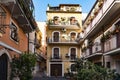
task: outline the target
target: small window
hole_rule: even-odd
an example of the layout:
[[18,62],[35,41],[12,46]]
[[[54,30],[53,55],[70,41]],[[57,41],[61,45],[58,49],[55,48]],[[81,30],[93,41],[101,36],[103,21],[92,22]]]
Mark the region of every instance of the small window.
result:
[[11,37],[14,41],[18,42],[19,41],[18,37],[17,26],[16,28],[15,24],[12,23],[11,26]]
[[71,72],[75,72],[76,71],[75,64],[71,64]]

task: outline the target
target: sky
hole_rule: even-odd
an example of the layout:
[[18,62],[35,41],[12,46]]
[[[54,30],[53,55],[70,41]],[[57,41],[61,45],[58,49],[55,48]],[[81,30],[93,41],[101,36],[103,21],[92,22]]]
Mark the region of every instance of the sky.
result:
[[82,7],[82,12],[85,13],[89,13],[89,12],[94,4],[96,0],[33,0],[34,5],[35,9],[35,20],[41,22],[46,21],[46,13],[47,5],[50,4],[50,6],[59,6],[59,4],[80,4]]

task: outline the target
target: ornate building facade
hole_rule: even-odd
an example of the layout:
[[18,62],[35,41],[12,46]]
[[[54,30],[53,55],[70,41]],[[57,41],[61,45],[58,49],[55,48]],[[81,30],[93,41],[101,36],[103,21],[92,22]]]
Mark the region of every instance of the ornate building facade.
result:
[[59,4],[61,5],[54,7],[50,7],[52,6],[48,5],[46,13],[47,13],[47,27],[46,31],[47,35],[47,62],[46,60],[47,66],[47,75],[50,76],[64,76],[64,73],[66,73],[68,69],[71,72],[75,72],[74,67],[73,69],[74,64],[74,60],[75,62],[77,58],[80,58],[80,48],[78,40],[78,34],[81,33],[82,25],[82,15],[81,6],[78,4]]

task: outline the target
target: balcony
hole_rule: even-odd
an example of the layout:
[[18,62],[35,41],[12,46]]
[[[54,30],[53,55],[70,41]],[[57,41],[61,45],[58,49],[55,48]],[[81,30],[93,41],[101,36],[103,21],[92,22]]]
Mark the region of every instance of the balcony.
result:
[[75,40],[77,39],[73,39],[71,38],[67,39],[60,37],[60,39],[58,40],[53,40],[52,38],[48,38],[47,43],[50,44],[58,44],[56,45],[61,44],[74,45],[79,45],[77,41]]
[[114,20],[117,15],[119,15],[120,11],[119,9],[120,5],[120,1],[118,0],[107,0],[107,1],[103,3],[102,7],[99,7],[98,13],[96,14],[94,18],[90,23],[90,24],[86,26],[91,26],[86,28],[91,28],[87,31],[85,31],[86,35],[86,36],[83,37],[88,38],[89,38],[93,36],[94,36],[94,34],[103,29],[102,28],[101,26],[105,27],[107,26],[103,26],[108,24],[112,21],[110,20]]
[[97,56],[101,56],[102,55],[102,51],[101,44],[96,44],[92,45],[88,47],[85,49],[84,49],[83,53],[83,57],[88,58],[92,58]]
[[[47,28],[52,29],[59,29],[63,28],[70,29],[80,29],[80,25],[78,21],[75,19],[68,19],[70,18],[66,19],[65,17],[61,17],[61,19],[58,19],[58,16],[56,20],[56,18],[54,19],[49,19],[47,22],[47,23],[49,27]],[[72,16],[71,18],[73,18]]]
[[20,28],[25,32],[23,33],[27,33],[33,31],[36,27],[37,25],[33,16],[34,6],[32,0],[0,0],[0,2],[4,8],[5,6],[10,13],[11,13],[12,17],[13,18],[17,21],[20,26]]
[[77,59],[77,55],[73,54],[69,55],[69,53],[68,53],[64,56],[68,59],[66,60],[72,61],[76,61]]
[[115,35],[109,39],[104,42],[104,55],[112,55],[116,54],[120,52],[120,47],[119,42],[120,44],[120,37],[119,39],[120,33],[119,33]]
[[116,36],[113,36],[113,37],[105,41],[104,46],[104,52],[107,52],[117,48],[117,40]]
[[55,57],[51,57],[50,60],[52,62],[56,62],[60,61],[61,63],[62,59],[60,56],[53,56]]

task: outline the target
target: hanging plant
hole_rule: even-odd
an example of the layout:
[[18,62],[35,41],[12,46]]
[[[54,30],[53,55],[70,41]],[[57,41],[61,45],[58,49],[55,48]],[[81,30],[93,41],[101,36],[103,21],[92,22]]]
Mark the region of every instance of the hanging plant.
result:
[[86,51],[87,47],[83,47],[81,51],[84,52]]
[[89,47],[93,46],[93,42],[91,41],[88,42],[88,47]]
[[106,38],[107,39],[111,38],[111,32],[109,31],[105,34]]
[[106,35],[102,35],[102,37],[100,39],[101,43],[105,42],[106,37],[104,36]]
[[100,40],[101,42],[105,42],[107,40],[111,38],[112,34],[112,32],[111,31],[107,31],[109,32],[105,32],[107,33],[103,35]]

